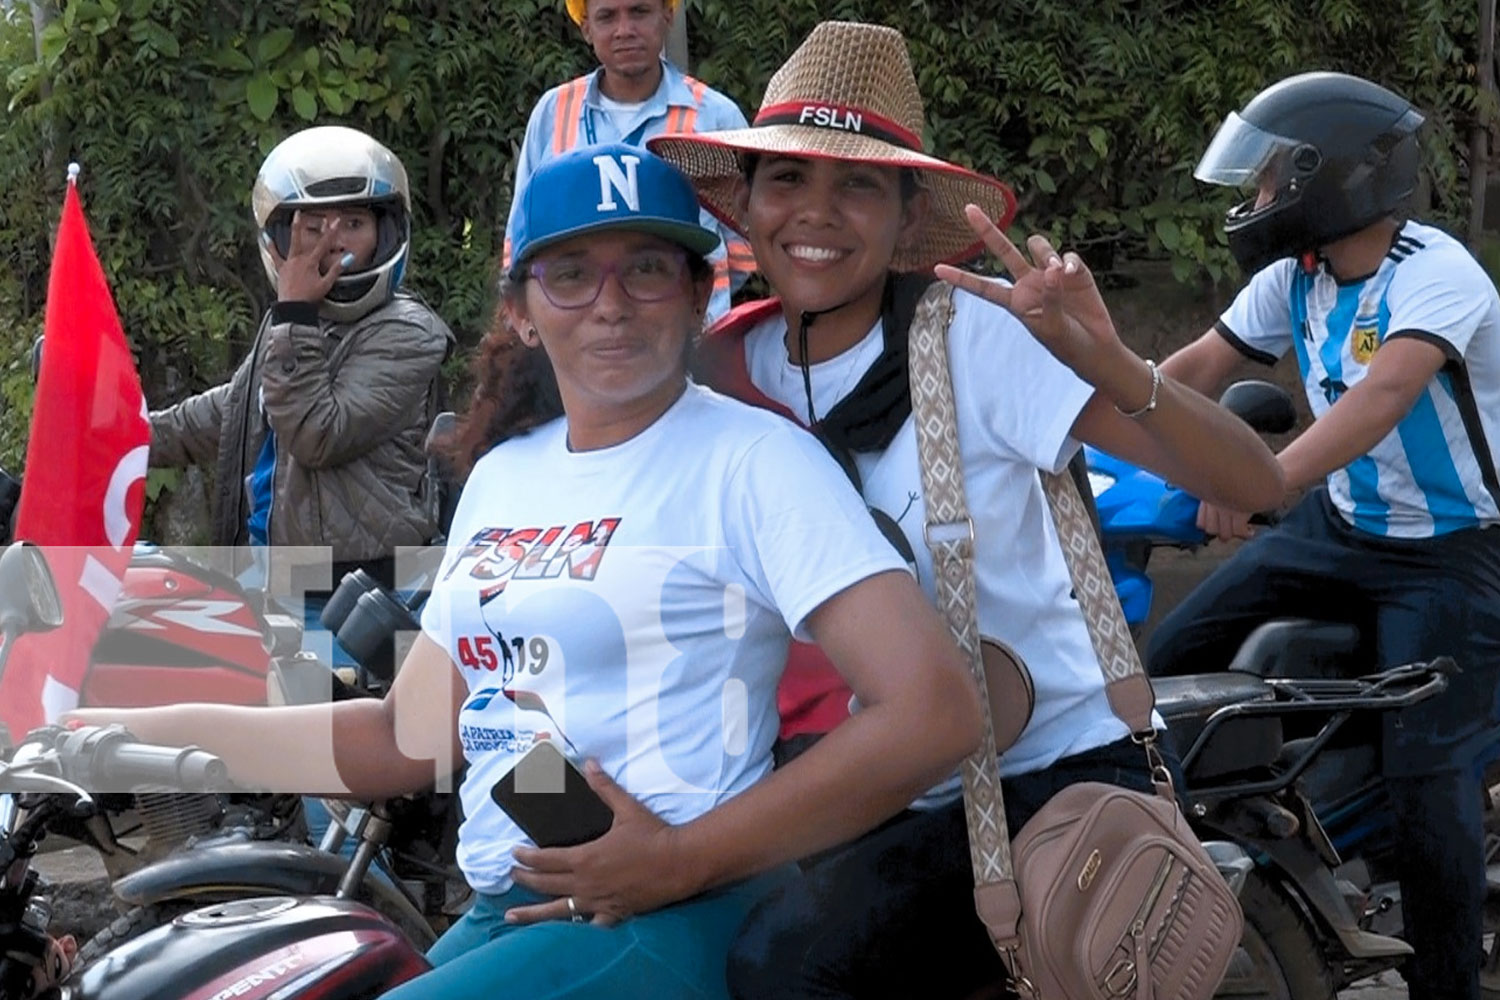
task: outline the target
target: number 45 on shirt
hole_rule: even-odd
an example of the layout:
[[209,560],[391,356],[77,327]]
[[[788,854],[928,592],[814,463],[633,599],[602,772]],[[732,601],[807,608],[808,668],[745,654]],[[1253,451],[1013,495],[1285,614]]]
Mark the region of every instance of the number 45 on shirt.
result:
[[475,670],[495,671],[504,666],[503,678],[508,680],[521,670],[529,669],[532,674],[539,674],[545,669],[550,656],[550,646],[542,637],[533,637],[529,642],[521,637],[514,637],[507,642],[501,637],[484,635],[459,638],[456,645],[458,660],[465,667]]

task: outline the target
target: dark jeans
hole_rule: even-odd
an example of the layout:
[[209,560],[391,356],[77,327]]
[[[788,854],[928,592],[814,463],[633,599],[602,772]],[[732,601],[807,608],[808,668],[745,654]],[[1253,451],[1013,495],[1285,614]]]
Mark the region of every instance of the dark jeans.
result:
[[[773,891],[751,911],[729,956],[730,994],[738,1000],[907,996],[957,999],[1004,978],[1005,971],[974,908],[973,882],[963,805],[960,801],[932,811],[907,811],[895,820],[812,865],[799,880]],[[1143,749],[1126,740],[1061,760],[1044,771],[1003,780],[1006,818],[1013,836],[1061,788],[1083,781],[1100,781],[1145,791],[1151,787]]]
[[1384,539],[1355,530],[1339,517],[1323,489],[1305,498],[1279,526],[1250,540],[1166,618],[1152,637],[1146,660],[1153,676],[1222,670],[1254,627],[1271,618],[1292,616],[1351,622],[1373,630],[1374,663],[1353,664],[1353,671],[1363,673],[1442,655],[1453,656],[1460,668],[1443,694],[1384,719],[1382,761],[1396,821],[1407,938],[1416,952],[1405,968],[1411,1000],[1477,999],[1485,873],[1482,861],[1482,765],[1494,754],[1500,710],[1500,529],[1473,529],[1431,539]]

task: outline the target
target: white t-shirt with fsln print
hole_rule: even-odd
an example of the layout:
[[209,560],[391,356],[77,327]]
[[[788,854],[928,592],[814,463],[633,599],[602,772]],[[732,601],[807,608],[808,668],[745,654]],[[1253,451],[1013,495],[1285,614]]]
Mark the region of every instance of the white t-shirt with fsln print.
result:
[[870,575],[905,568],[839,469],[815,441],[785,420],[691,385],[665,414],[636,437],[608,449],[570,452],[563,419],[498,445],[475,464],[456,512],[442,571],[422,617],[423,631],[451,655],[470,691],[458,718],[468,770],[461,792],[465,815],[457,856],[470,885],[486,894],[510,888],[511,851],[527,839],[490,798],[490,789],[544,733],[580,757],[595,758],[609,775],[670,824],[687,823],[767,775],[778,725],[775,696],[791,635],[829,598]]

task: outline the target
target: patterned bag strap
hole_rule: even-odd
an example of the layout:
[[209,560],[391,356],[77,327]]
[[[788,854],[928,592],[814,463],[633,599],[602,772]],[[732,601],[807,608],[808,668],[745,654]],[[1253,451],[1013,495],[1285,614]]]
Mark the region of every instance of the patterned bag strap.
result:
[[[933,559],[938,604],[959,646],[969,662],[980,691],[987,690],[977,627],[973,523],[967,507],[946,336],[953,316],[953,287],[938,281],[921,297],[910,330],[910,384],[926,513],[925,538]],[[1070,574],[1106,684],[1110,706],[1140,740],[1151,742],[1154,698],[1117,599],[1091,519],[1070,475],[1042,472],[1041,478]],[[980,698],[984,733],[979,747],[961,768],[977,909],[996,947],[1014,974],[1020,915],[988,698]]]
[[[1074,479],[1066,473],[1054,474],[1042,471],[1041,478],[1075,594],[1080,605],[1097,661],[1106,680],[1106,691],[1112,710],[1130,729],[1136,741],[1149,745],[1155,737],[1153,723],[1154,693],[1126,621],[1092,521]],[[1153,766],[1161,763],[1153,756]]]
[[[909,374],[926,516],[925,538],[932,555],[938,604],[959,647],[967,659],[981,693],[986,690],[976,611],[976,586],[973,559],[974,532],[966,501],[947,348],[947,331],[953,315],[952,286],[937,281],[920,298],[910,329]],[[960,765],[977,908],[1000,954],[1012,961],[1020,943],[1017,933],[1020,909],[1013,873],[1010,840],[1004,813],[997,752],[988,698],[979,698],[984,730],[979,748]]]

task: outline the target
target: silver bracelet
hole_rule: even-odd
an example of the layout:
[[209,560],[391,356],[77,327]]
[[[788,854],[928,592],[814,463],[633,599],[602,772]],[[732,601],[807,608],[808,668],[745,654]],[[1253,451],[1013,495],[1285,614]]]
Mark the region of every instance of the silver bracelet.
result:
[[1157,407],[1160,389],[1163,383],[1163,376],[1155,362],[1147,359],[1145,363],[1151,371],[1152,382],[1150,396],[1145,405],[1135,411],[1125,411],[1116,405],[1116,409],[1122,416],[1132,419],[1138,419],[1151,412]]

